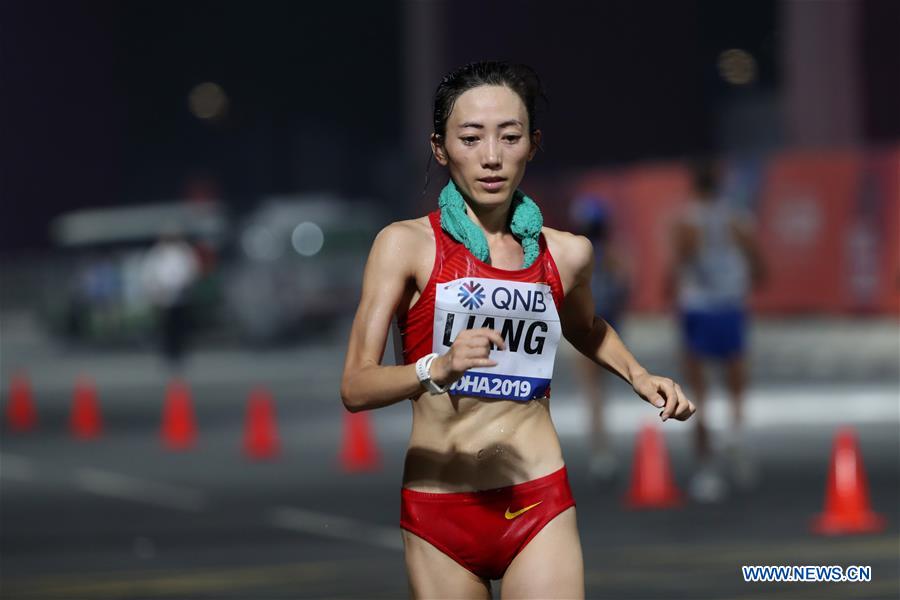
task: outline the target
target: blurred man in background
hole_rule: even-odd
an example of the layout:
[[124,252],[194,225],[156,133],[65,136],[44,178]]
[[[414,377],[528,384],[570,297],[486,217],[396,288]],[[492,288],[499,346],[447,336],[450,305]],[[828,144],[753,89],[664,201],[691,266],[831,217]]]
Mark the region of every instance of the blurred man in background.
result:
[[[676,223],[673,237],[675,262],[672,282],[676,289],[682,330],[683,360],[687,380],[699,407],[707,396],[707,383],[704,368],[708,361],[724,366],[725,380],[733,411],[732,430],[727,434],[726,447],[731,462],[730,471],[736,484],[742,487],[752,485],[758,475],[742,443],[743,402],[747,376],[745,354],[747,322],[746,300],[751,288],[762,280],[762,264],[749,215],[739,212],[721,195],[719,186],[720,170],[718,165],[707,160],[693,165],[693,196],[684,214]],[[721,500],[727,494],[727,487],[714,456],[713,447],[705,419],[705,411],[700,410],[695,427],[695,450],[699,465],[689,487],[690,494],[698,501],[713,502]]]
[[[577,232],[591,240],[595,255],[591,285],[594,302],[594,314],[601,316],[618,332],[622,331],[621,319],[627,305],[629,294],[629,278],[622,254],[616,246],[612,235],[613,225],[611,211],[608,205],[602,198],[581,197],[572,204],[571,217]],[[604,416],[604,369],[580,355],[577,357],[582,393],[589,405],[589,440],[590,446],[589,477],[596,482],[607,482],[613,478],[617,470],[618,462],[612,451]]]
[[158,327],[161,335],[162,351],[170,366],[177,369],[181,366],[183,358],[190,326],[188,299],[189,288],[199,275],[200,265],[194,250],[184,239],[179,229],[169,226],[164,229],[155,245],[148,251],[143,263],[141,276],[144,288],[151,302],[157,309]]

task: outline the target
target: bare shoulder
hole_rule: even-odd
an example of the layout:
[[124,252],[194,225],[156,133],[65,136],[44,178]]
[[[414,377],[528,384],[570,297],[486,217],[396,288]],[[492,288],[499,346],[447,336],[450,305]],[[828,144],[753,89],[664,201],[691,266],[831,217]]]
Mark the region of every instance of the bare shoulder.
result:
[[434,236],[427,217],[405,220],[393,222],[386,226],[377,234],[373,243],[369,258],[369,266],[378,270],[385,269],[392,272],[399,270],[409,274],[418,271],[422,255],[428,255],[430,250],[433,257]]
[[434,236],[426,216],[422,218],[405,220],[393,222],[381,229],[374,240],[373,247],[373,252],[383,250],[393,254],[395,259],[401,258],[400,254],[408,256],[413,253],[420,252],[427,248],[429,244],[434,245]]
[[429,239],[433,240],[433,235],[427,217],[421,217],[421,218],[397,221],[393,222],[382,228],[376,237],[376,243],[387,243],[408,245],[427,242]]
[[548,247],[555,261],[560,269],[564,269],[573,274],[579,273],[591,266],[593,259],[593,245],[587,237],[543,226],[542,232],[547,240]]

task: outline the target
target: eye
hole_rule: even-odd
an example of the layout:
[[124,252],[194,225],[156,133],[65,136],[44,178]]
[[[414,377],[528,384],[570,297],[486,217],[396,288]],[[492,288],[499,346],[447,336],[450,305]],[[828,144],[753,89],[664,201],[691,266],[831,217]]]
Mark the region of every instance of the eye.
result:
[[460,138],[464,145],[470,146],[477,142],[478,138],[475,136],[464,136]]
[[522,136],[520,135],[515,134],[511,134],[503,137],[504,140],[508,143],[512,144],[516,143],[520,140]]

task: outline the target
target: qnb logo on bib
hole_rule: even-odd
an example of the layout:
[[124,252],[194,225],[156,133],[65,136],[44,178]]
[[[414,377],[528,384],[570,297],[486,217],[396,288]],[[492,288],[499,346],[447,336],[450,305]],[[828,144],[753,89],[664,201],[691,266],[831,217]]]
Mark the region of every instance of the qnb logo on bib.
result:
[[505,351],[492,347],[491,358],[498,363],[495,367],[467,371],[465,375],[451,386],[450,393],[480,397],[526,401],[545,396],[550,385],[556,353],[561,335],[559,317],[549,284],[517,282],[494,279],[468,277],[436,285],[432,352],[446,353],[459,333],[465,329],[490,328],[500,333],[506,345]]
[[458,294],[460,304],[465,308],[470,309],[477,309],[481,307],[484,301],[485,293],[481,284],[470,281],[461,285]]

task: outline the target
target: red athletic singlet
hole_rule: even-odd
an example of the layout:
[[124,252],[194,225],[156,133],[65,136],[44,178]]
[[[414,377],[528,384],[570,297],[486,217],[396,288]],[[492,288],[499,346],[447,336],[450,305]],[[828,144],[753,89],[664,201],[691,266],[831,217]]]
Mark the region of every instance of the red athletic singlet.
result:
[[404,363],[409,365],[430,352],[446,353],[458,333],[464,329],[488,327],[499,331],[506,344],[506,350],[493,349],[491,356],[499,365],[468,372],[450,388],[452,394],[526,401],[548,395],[556,351],[561,335],[558,310],[563,300],[563,290],[558,271],[542,233],[540,237],[540,255],[530,267],[514,271],[494,267],[476,258],[466,248],[443,231],[440,225],[440,210],[428,214],[435,238],[436,248],[432,273],[420,296],[407,313],[398,319]]

